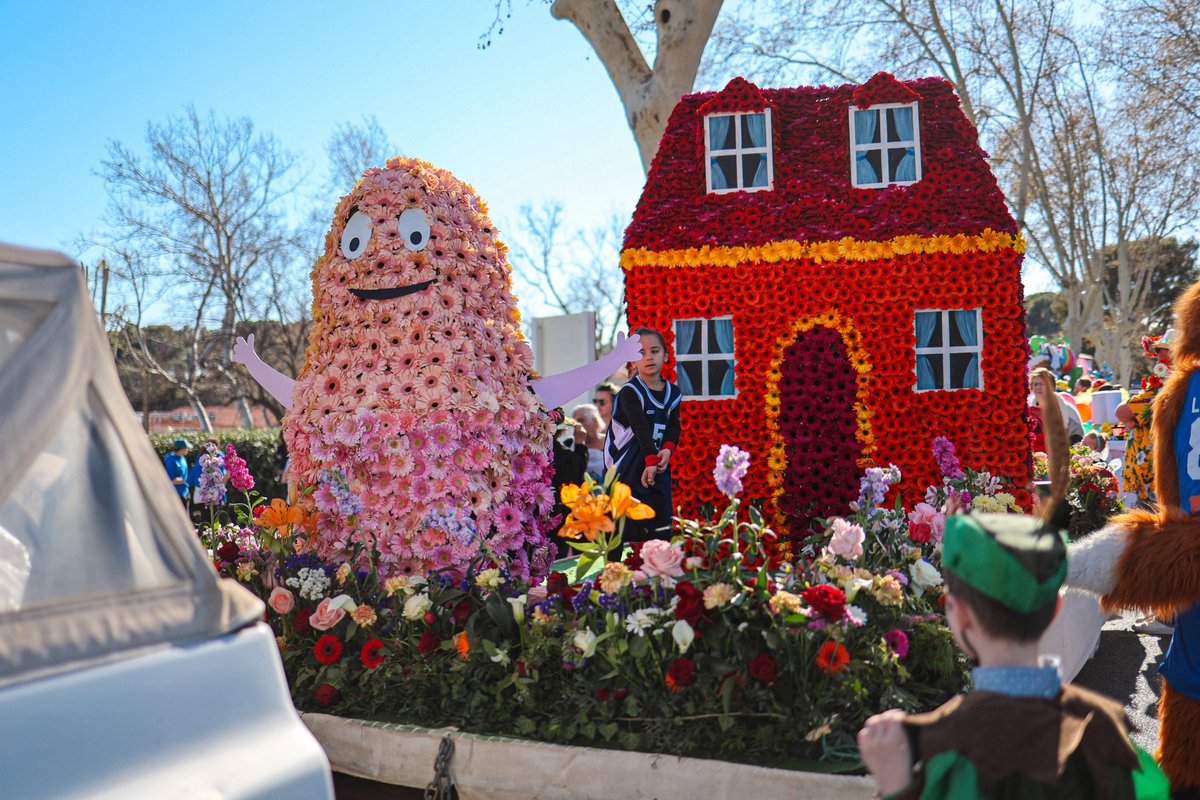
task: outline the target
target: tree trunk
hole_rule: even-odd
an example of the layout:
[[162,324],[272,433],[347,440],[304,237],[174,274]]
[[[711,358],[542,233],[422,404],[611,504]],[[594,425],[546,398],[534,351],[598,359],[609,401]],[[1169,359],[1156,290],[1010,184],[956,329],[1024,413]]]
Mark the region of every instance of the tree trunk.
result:
[[551,8],[552,16],[572,22],[591,45],[605,67],[617,90],[638,147],[644,171],[648,172],[670,114],[680,98],[692,90],[703,53],[724,0],[656,0],[654,6],[657,46],[654,65],[651,69],[614,0],[555,0]]

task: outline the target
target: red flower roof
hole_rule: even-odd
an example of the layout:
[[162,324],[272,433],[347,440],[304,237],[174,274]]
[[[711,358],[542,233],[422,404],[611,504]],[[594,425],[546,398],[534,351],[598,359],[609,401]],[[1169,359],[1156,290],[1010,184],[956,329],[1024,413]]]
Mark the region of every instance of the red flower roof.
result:
[[[672,114],[625,238],[625,247],[664,250],[708,246],[754,245],[783,240],[820,241],[848,238],[879,241],[902,235],[977,234],[988,228],[1012,234],[1018,231],[977,141],[977,131],[964,115],[951,83],[938,77],[901,82],[883,72],[861,86],[811,87],[761,90],[742,78],[733,79],[722,92],[683,96]],[[850,110],[852,104],[917,101],[921,152],[921,180],[912,185],[858,190],[851,185]],[[758,110],[771,107],[773,148],[774,190],[709,194],[706,189],[703,117],[708,113]]]

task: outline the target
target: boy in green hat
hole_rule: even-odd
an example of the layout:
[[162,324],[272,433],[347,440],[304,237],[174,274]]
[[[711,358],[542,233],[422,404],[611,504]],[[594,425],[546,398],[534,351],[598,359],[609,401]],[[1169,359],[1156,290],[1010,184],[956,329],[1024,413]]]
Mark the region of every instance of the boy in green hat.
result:
[[902,798],[1168,798],[1167,782],[1151,758],[1131,744],[1124,708],[1116,701],[1062,682],[1057,661],[1039,661],[1038,641],[1059,609],[1059,590],[1066,575],[1066,543],[1062,534],[1032,517],[998,514],[956,514],[947,519],[943,544],[946,619],[958,645],[978,664],[973,671],[974,691],[955,697],[933,712],[908,716],[896,708],[867,720],[858,737],[861,754],[882,795]]

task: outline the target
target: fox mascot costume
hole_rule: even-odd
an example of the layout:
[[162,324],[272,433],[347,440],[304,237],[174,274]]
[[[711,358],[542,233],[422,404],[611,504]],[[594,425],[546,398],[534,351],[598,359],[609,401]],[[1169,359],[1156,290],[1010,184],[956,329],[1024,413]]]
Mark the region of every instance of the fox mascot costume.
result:
[[1172,345],[1173,368],[1154,402],[1152,425],[1155,490],[1159,508],[1151,510],[1133,510],[1112,519],[1107,527],[1071,547],[1067,584],[1100,594],[1105,609],[1139,609],[1153,612],[1161,619],[1173,622],[1173,638],[1161,665],[1162,691],[1159,707],[1160,744],[1156,757],[1171,782],[1173,797],[1200,797],[1200,281],[1183,292],[1174,307],[1176,341]]

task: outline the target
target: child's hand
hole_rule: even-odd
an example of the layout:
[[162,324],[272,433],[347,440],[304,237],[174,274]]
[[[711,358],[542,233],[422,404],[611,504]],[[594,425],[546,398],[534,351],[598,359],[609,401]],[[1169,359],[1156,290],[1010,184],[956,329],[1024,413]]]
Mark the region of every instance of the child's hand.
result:
[[643,487],[650,487],[654,485],[655,476],[658,470],[658,466],[647,466],[644,470],[641,479],[641,483]]
[[661,450],[658,454],[658,461],[657,472],[662,473],[666,471],[671,454],[671,450]]
[[912,756],[908,737],[902,724],[906,714],[898,709],[892,709],[881,714],[869,717],[858,734],[858,743],[861,755],[876,784],[878,791],[884,795],[895,793],[905,788],[912,780]]

